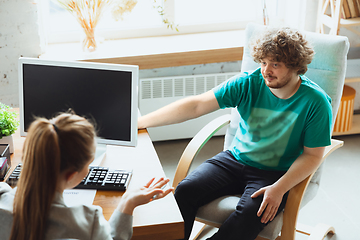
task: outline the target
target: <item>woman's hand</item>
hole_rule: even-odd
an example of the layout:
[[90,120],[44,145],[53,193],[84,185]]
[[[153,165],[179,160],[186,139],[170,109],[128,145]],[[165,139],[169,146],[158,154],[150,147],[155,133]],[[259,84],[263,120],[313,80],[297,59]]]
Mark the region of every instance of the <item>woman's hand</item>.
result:
[[122,212],[127,214],[132,215],[133,211],[137,206],[141,205],[146,204],[156,199],[160,199],[164,197],[170,193],[173,189],[172,187],[166,190],[161,189],[169,182],[169,179],[160,178],[156,183],[153,183],[156,178],[152,178],[145,186],[135,189],[129,189],[124,193],[118,206],[118,210]]

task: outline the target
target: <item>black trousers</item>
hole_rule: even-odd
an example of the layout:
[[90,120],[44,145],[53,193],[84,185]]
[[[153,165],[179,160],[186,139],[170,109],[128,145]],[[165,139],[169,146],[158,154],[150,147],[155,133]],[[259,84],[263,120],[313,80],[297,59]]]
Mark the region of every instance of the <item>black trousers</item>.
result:
[[[261,188],[272,184],[278,180],[285,172],[281,171],[267,171],[244,165],[238,162],[229,151],[224,151],[203,163],[180,182],[175,191],[175,197],[178,204],[185,223],[185,239],[189,238],[197,210],[202,206],[221,196],[235,194],[243,194],[237,205],[236,209],[222,225],[218,231],[209,239],[216,240],[230,240],[234,239],[249,240],[255,239],[257,236],[266,225],[261,222],[261,217],[256,216],[262,201],[263,196],[256,198],[251,198],[252,194]],[[285,206],[288,193],[284,196],[278,212],[282,211]]]

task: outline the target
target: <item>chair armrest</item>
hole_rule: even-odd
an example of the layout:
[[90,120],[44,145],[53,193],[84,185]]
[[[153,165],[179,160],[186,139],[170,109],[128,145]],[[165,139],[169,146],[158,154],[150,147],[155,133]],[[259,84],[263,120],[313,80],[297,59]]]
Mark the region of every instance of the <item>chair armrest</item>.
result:
[[[281,232],[281,239],[291,240],[295,239],[295,235],[296,225],[298,213],[300,209],[300,205],[304,195],[306,189],[312,177],[316,171],[316,169],[312,174],[291,189],[289,193],[286,205],[284,211],[283,220],[283,224]],[[331,139],[331,145],[326,147],[324,153],[321,163],[334,151],[339,148],[343,146],[343,141]]]
[[325,149],[323,157],[323,161],[334,151],[339,148],[343,146],[344,144],[344,142],[340,140],[332,139],[331,140],[331,145],[327,146]]
[[203,127],[194,137],[189,143],[185,149],[179,161],[175,174],[172,187],[173,186],[174,190],[181,180],[185,178],[190,168],[192,162],[195,158],[202,148],[215,133],[225,126],[227,126],[230,122],[231,114],[227,114],[219,117],[213,120]]

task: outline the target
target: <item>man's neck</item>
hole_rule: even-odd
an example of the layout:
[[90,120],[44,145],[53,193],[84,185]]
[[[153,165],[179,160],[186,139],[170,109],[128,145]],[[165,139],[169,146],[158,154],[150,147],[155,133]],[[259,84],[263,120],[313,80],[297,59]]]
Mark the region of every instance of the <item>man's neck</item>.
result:
[[279,88],[270,88],[269,86],[270,91],[277,97],[281,99],[287,99],[291,97],[296,93],[299,88],[301,84],[301,80],[300,76],[296,75],[288,84],[283,87]]

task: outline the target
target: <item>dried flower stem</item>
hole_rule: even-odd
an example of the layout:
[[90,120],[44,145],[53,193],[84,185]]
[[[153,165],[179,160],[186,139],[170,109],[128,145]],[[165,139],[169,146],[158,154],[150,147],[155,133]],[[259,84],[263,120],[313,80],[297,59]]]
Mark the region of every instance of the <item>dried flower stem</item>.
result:
[[111,0],[56,0],[59,5],[70,12],[74,16],[81,26],[84,31],[86,37],[83,41],[83,50],[88,49],[86,50],[92,51],[96,50],[97,46],[95,39],[95,28],[106,6],[108,6]]
[[[117,20],[122,19],[122,15],[128,12],[131,12],[137,3],[137,0],[53,0],[61,7],[70,12],[74,16],[81,26],[84,31],[86,37],[83,41],[83,50],[87,50],[92,51],[96,50],[97,46],[95,38],[95,28],[100,18],[106,7],[112,7],[113,17]],[[165,17],[165,13],[164,8],[155,0],[153,1],[154,7],[157,11],[163,18],[163,23],[167,25],[168,28],[174,29],[178,31],[177,25],[170,21]]]

